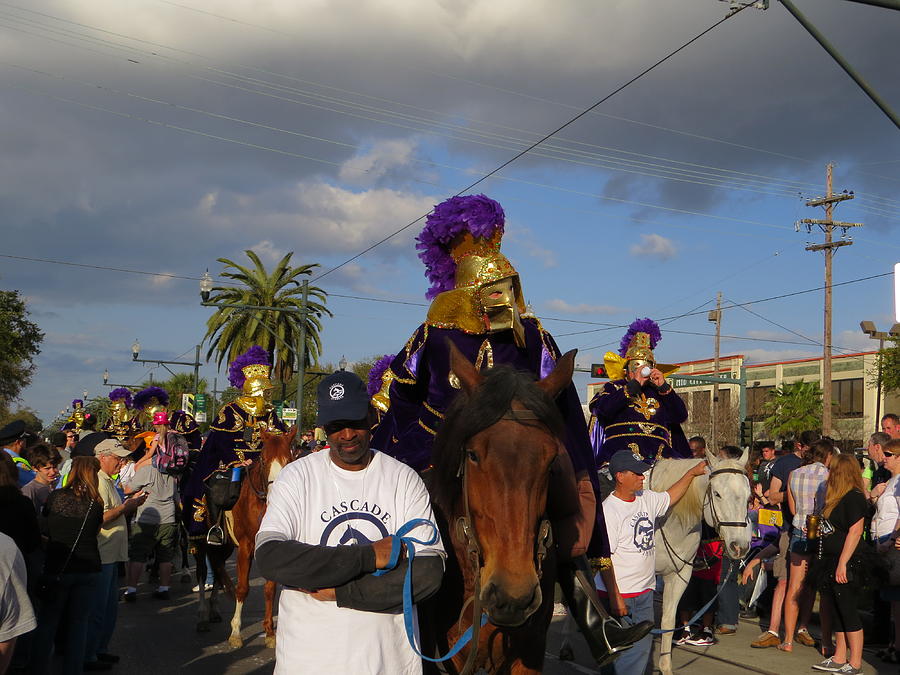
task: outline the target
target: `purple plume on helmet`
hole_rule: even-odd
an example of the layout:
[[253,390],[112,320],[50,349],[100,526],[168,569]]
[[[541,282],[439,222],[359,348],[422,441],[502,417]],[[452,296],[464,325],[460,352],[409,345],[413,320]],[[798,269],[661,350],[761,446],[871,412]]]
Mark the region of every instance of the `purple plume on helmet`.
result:
[[168,406],[169,402],[169,396],[166,390],[155,386],[151,386],[137,393],[133,399],[133,404],[136,409],[141,410],[149,403],[151,398],[156,398],[163,407]]
[[621,340],[619,350],[619,354],[622,358],[626,355],[628,347],[631,341],[638,332],[643,332],[649,335],[651,349],[655,349],[656,345],[661,339],[661,333],[658,324],[651,319],[647,318],[637,319],[630,324],[628,330]]
[[108,395],[109,401],[114,401],[118,399],[124,399],[125,405],[127,409],[132,409],[132,395],[130,390],[123,387],[112,390]]
[[426,266],[426,275],[431,284],[426,294],[426,299],[432,299],[442,292],[454,289],[456,265],[447,248],[454,237],[467,231],[477,238],[490,238],[499,229],[502,234],[505,222],[505,214],[500,204],[482,194],[452,197],[437,205],[426,219],[426,225],[418,236],[416,247],[420,252],[419,256]]
[[229,371],[229,381],[231,385],[237,389],[242,389],[245,379],[242,369],[250,365],[263,364],[267,366],[271,366],[268,352],[260,346],[254,345],[244,353],[240,355],[230,364]]
[[376,394],[381,389],[383,376],[396,355],[390,354],[386,354],[376,361],[369,373],[367,384],[367,391],[370,397]]
[[73,409],[76,408],[76,404],[80,404],[83,408],[83,400],[81,399],[76,399],[72,401],[72,407]]

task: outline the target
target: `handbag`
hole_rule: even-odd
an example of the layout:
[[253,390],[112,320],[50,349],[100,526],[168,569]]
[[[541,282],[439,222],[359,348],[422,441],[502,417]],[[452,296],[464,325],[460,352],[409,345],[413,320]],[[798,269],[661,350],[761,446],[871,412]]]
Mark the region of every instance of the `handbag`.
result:
[[38,598],[44,601],[47,601],[58,595],[61,585],[61,576],[65,571],[70,561],[79,541],[84,529],[88,518],[94,505],[92,500],[86,512],[78,533],[69,551],[66,560],[58,573],[54,574],[42,574],[38,579],[35,591]]

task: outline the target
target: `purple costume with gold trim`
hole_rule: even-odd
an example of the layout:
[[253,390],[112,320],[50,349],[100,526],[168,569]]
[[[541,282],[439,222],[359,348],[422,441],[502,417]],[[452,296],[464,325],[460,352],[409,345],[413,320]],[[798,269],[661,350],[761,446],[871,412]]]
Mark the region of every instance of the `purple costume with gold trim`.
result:
[[[537,380],[551,373],[561,353],[553,339],[536,318],[526,313],[517,272],[498,250],[505,217],[499,204],[482,195],[451,198],[436,207],[418,240],[432,285],[428,297],[433,299],[427,318],[370,388],[373,406],[379,411],[379,422],[373,434],[372,446],[420,471],[430,466],[434,436],[460,387],[450,369],[448,339],[480,370],[504,364],[532,374]],[[566,425],[564,444],[576,474],[586,472],[597,496],[599,490],[588,433],[582,408],[573,383],[555,399]],[[603,514],[598,497],[590,555],[609,557],[609,546]],[[506,304],[492,303],[491,298],[503,296]]]

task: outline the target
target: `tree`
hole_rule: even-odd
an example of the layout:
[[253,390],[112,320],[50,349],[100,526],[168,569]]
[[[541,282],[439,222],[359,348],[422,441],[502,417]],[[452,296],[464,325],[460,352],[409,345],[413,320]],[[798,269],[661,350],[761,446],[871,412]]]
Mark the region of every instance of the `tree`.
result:
[[900,343],[895,339],[890,339],[890,344],[876,354],[874,368],[869,372],[870,380],[870,387],[877,387],[880,379],[883,392],[893,392],[900,391]]
[[[294,377],[295,351],[303,319],[300,313],[246,309],[218,308],[207,322],[207,331],[204,339],[209,345],[207,359],[216,356],[217,366],[229,362],[255,344],[265,347],[273,358],[274,378],[287,383]],[[246,267],[226,258],[217,259],[226,266],[221,276],[237,281],[239,286],[214,286],[210,302],[300,309],[302,305],[302,283],[299,277],[308,276],[319,266],[315,264],[290,266],[292,252],[285,255],[270,274],[254,251],[247,249],[246,253],[254,267]],[[321,353],[321,316],[332,316],[325,305],[327,294],[317,286],[309,286],[306,318],[306,350],[308,364],[316,364]]]
[[18,291],[0,291],[0,412],[6,412],[19,395],[22,390],[29,385],[35,370],[34,358],[39,354],[44,335],[36,324],[27,319],[29,314],[25,302],[20,296]]
[[26,407],[19,409],[12,413],[0,415],[0,428],[16,420],[21,420],[25,422],[26,430],[35,434],[40,434],[44,427],[44,423],[31,408]]
[[763,411],[766,416],[763,421],[763,425],[769,434],[782,439],[793,438],[803,431],[821,429],[823,406],[823,393],[818,382],[797,382],[792,384],[784,384],[774,389],[763,405]]

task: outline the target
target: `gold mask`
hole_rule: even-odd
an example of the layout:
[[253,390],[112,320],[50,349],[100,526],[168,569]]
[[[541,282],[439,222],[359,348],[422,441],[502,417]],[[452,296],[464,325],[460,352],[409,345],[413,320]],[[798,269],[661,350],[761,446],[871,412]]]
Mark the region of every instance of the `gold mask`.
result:
[[272,409],[271,400],[272,385],[269,376],[269,366],[262,364],[253,364],[242,369],[245,379],[242,389],[242,395],[237,400],[238,405],[247,412],[255,416],[261,416]]
[[482,286],[479,290],[479,298],[484,311],[485,322],[488,332],[496,332],[504,330],[512,330],[516,344],[520,348],[525,348],[525,338],[524,331],[516,301],[515,291],[512,276]]
[[155,412],[162,412],[166,411],[166,407],[162,405],[158,399],[154,397],[152,397],[142,411],[145,418],[148,423],[152,423]]
[[128,411],[123,398],[111,402],[110,413],[112,420],[115,425],[122,425],[127,419],[127,415]]
[[74,409],[69,421],[72,421],[77,429],[82,429],[85,419],[85,411],[82,406],[78,406]]

